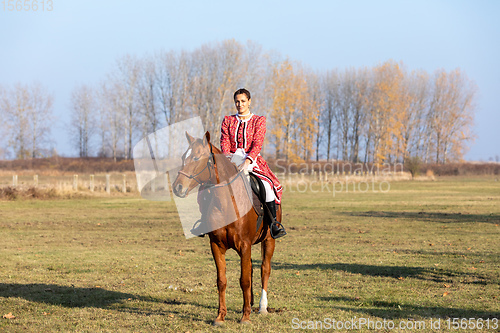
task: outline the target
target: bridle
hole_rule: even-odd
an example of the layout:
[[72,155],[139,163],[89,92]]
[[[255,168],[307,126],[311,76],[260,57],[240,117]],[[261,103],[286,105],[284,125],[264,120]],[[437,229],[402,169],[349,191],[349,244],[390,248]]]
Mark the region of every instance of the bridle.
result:
[[[219,175],[215,158],[212,145],[209,141],[208,143],[210,146],[210,155],[204,168],[199,172],[193,175],[190,175],[181,170],[178,171],[178,174],[182,175],[190,179],[194,179],[200,186],[204,185],[208,185],[212,189],[228,186],[229,192],[231,196],[231,201],[235,210],[238,220],[241,216],[239,210],[234,197],[233,190],[230,185],[238,179],[238,178],[243,176],[243,171],[239,171],[237,175],[233,179],[227,183],[223,184],[219,184],[220,182]],[[212,168],[214,169],[214,173],[216,177],[216,184],[213,184],[208,181],[204,183],[197,178],[200,174],[201,175],[207,168],[209,172],[209,181],[212,177]]]
[[200,175],[208,168],[209,174],[209,179],[213,178],[212,177],[211,173],[212,167],[213,164],[214,171],[216,175],[217,181],[219,181],[217,172],[216,167],[215,159],[211,144],[209,142],[210,150],[210,155],[204,168],[199,172],[193,175],[190,175],[186,173],[181,170],[178,171],[178,174],[182,175],[188,178],[189,179],[194,179],[199,185],[203,185],[205,183],[196,178]]

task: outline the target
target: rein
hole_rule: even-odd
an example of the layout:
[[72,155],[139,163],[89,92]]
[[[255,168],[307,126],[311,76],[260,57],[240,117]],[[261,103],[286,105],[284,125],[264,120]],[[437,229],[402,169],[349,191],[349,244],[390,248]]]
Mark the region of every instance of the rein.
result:
[[239,171],[235,177],[229,182],[225,184],[214,184],[209,188],[221,188],[230,185],[239,177],[243,175],[244,171],[242,170],[243,171]]
[[[177,172],[189,179],[194,179],[200,186],[207,185],[207,190],[209,191],[219,189],[228,186],[229,194],[230,192],[231,201],[235,211],[237,220],[238,218],[239,220],[242,216],[239,211],[238,206],[236,202],[232,187],[228,185],[230,185],[238,179],[238,178],[243,176],[245,170],[238,171],[232,180],[224,184],[220,184],[220,180],[217,165],[213,151],[213,145],[209,142],[210,148],[210,155],[204,168],[199,172],[193,175],[189,175],[181,170]],[[204,182],[197,178],[208,168],[209,176],[208,180]],[[212,184],[210,180],[212,177],[212,166],[216,177],[216,184]],[[257,231],[261,225],[262,219],[258,219]],[[236,168],[236,166],[232,165]]]
[[[236,176],[229,182],[224,184],[219,184],[219,177],[216,163],[215,158],[212,147],[212,144],[210,144],[210,156],[204,168],[199,172],[193,175],[189,175],[181,170],[177,172],[189,179],[194,179],[200,186],[205,184],[210,185],[210,188],[221,188],[232,184],[239,177],[243,174],[243,170],[238,172]],[[211,177],[211,167],[213,163],[214,171],[216,176],[217,184],[213,184],[206,182],[200,181],[197,177],[200,175],[208,168],[209,174],[209,180]]]

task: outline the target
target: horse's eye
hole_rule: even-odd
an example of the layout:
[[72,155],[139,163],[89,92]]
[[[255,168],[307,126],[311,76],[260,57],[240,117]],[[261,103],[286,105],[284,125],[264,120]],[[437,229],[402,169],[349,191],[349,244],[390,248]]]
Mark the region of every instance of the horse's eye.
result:
[[193,160],[195,161],[197,161],[201,158],[197,157],[194,157]]

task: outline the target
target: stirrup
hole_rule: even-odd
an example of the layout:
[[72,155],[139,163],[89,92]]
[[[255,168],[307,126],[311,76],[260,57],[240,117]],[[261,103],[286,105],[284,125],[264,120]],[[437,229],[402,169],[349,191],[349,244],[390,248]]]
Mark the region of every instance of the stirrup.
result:
[[[272,238],[275,239],[285,236],[287,234],[283,225],[279,222],[275,220],[271,225],[270,228],[270,233]],[[272,228],[276,226],[279,229],[275,235]]]
[[[195,230],[201,228],[203,221],[200,219],[194,223],[194,224],[191,230],[189,231],[196,236],[197,230]],[[206,234],[204,233],[197,235],[197,237],[205,237]]]

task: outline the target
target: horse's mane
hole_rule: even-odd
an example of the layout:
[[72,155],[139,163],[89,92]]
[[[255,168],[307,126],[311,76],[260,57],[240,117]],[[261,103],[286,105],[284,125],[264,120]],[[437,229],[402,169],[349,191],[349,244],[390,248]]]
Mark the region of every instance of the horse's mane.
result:
[[216,161],[217,168],[219,172],[220,180],[223,181],[227,181],[239,172],[238,167],[233,163],[223,154],[221,150],[211,143],[209,142]]

